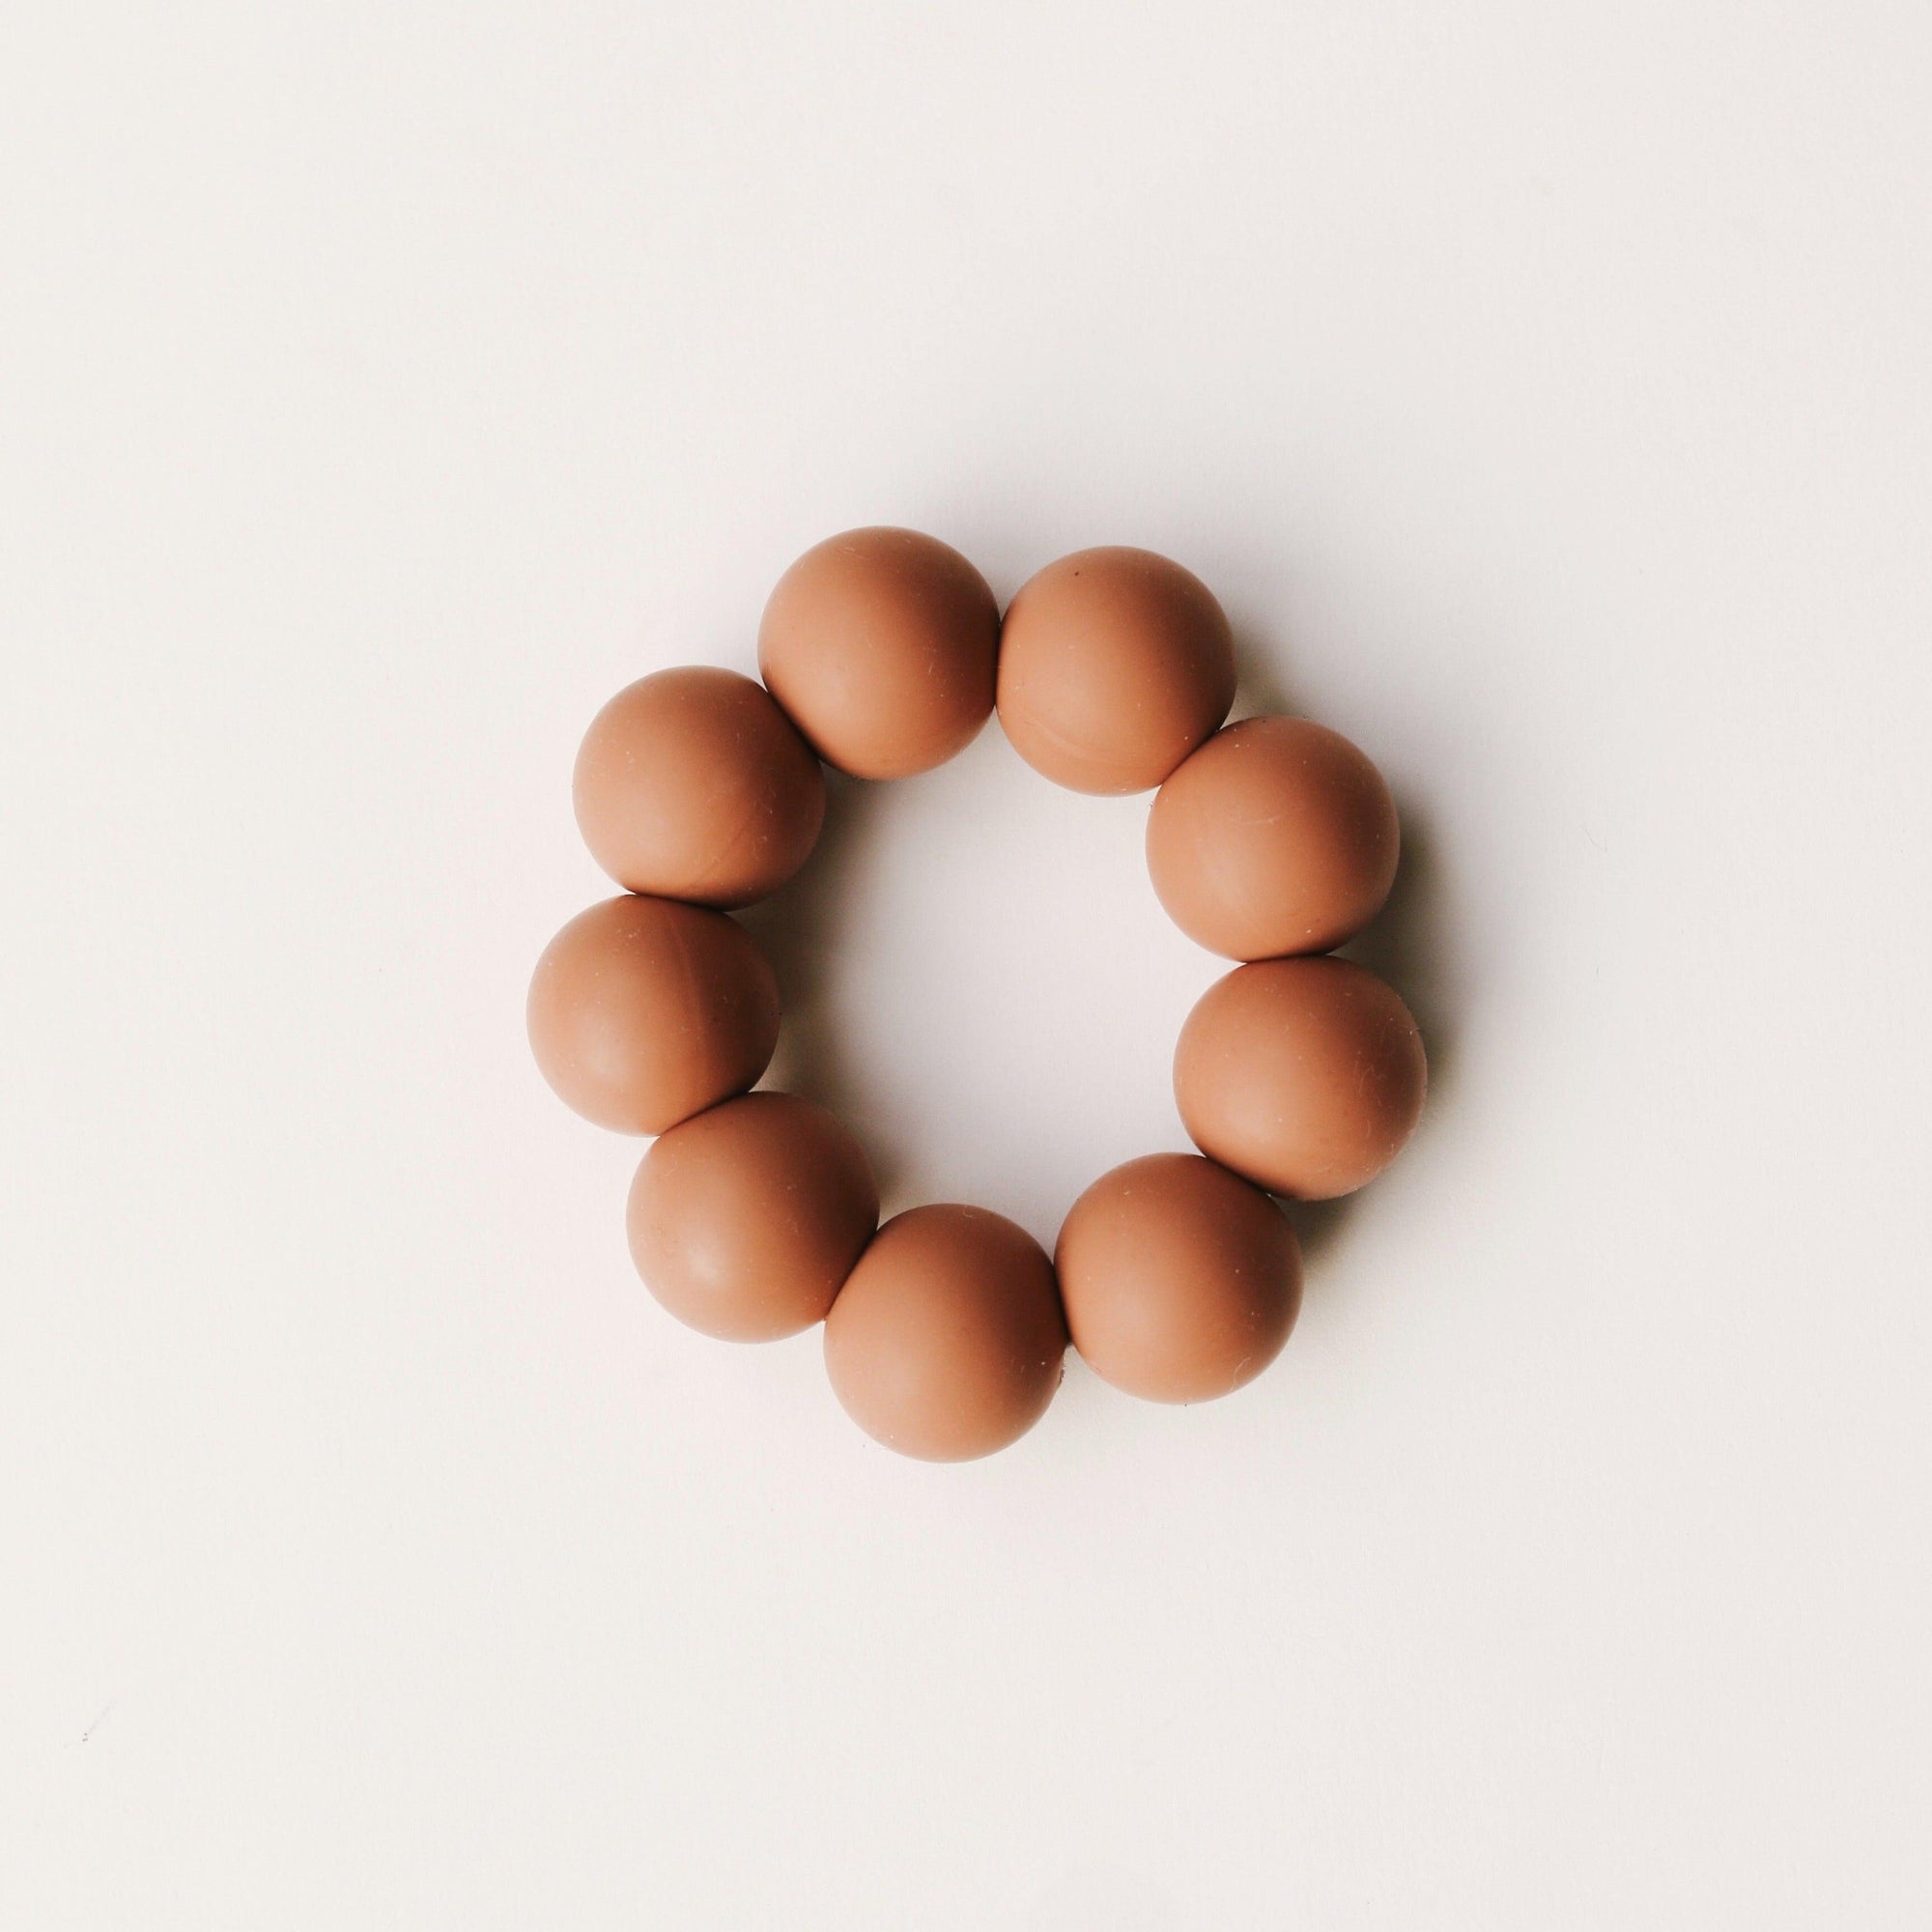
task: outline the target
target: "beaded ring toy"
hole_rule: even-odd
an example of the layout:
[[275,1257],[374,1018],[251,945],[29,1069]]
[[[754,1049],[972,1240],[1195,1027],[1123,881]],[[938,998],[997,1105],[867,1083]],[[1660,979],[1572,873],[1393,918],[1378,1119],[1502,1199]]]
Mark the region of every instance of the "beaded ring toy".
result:
[[[934,1461],[967,1460],[1007,1446],[1045,1412],[1070,1343],[1110,1384],[1157,1402],[1199,1402],[1240,1387],[1279,1353],[1299,1308],[1300,1250],[1275,1196],[1313,1201],[1350,1192],[1383,1169],[1416,1125],[1427,1071],[1416,1024],[1396,993],[1364,966],[1328,955],[1377,915],[1395,878],[1400,831],[1387,785],[1356,747],[1320,724],[1278,715],[1223,726],[1236,685],[1230,626],[1209,590],[1182,567],[1146,551],[1109,547],[1062,557],[1025,583],[1006,612],[963,555],[915,531],[869,527],[831,538],[796,560],[772,592],[758,634],[762,684],[714,667],[665,669],[623,690],[593,720],[576,761],[574,806],[590,853],[625,891],[568,923],[539,958],[528,996],[528,1031],[540,1070],[566,1103],[601,1126],[654,1137],[629,1193],[629,1246],[645,1284],[673,1316],[714,1337],[773,1340],[820,1322],[833,1390],[860,1427],[895,1450]],[[1151,1153],[1104,1174],[1071,1207],[1050,1258],[1010,1220],[970,1206],[919,1206],[878,1226],[879,1192],[864,1150],[831,1114],[797,1095],[752,1090],[776,1050],[781,1009],[773,967],[729,913],[775,892],[811,853],[826,810],[821,760],[858,779],[888,780],[931,769],[964,748],[994,710],[1021,757],[1057,783],[1097,795],[1154,789],[1146,848],[1156,896],[1187,935],[1239,964],[1202,996],[1179,1033],[1173,1072],[1179,1112],[1200,1154]]]

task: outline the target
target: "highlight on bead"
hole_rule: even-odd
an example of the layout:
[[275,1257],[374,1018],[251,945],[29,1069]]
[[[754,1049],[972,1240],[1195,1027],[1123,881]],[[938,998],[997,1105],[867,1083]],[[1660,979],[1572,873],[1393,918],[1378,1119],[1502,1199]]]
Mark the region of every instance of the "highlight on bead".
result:
[[[576,915],[542,952],[529,988],[526,1027],[539,1070],[564,1103],[601,1127],[652,1138],[626,1204],[627,1237],[640,1278],[667,1310],[702,1334],[734,1341],[774,1340],[822,1324],[825,1365],[836,1399],[876,1442],[923,1461],[968,1461],[1011,1445],[1040,1419],[1059,1386],[1069,1345],[1113,1388],[1160,1404],[1210,1401],[1253,1381],[1288,1342],[1301,1298],[1301,1254],[1284,1203],[1352,1192],[1387,1166],[1416,1127],[1428,1079],[1420,1032],[1397,992],[1363,965],[1332,955],[1379,912],[1395,877],[1401,838],[1389,787],[1356,746],[1314,722],[1273,715],[1226,724],[1236,692],[1232,635],[1218,601],[1192,572],[1149,551],[1120,547],[1079,551],[1037,571],[1002,614],[987,582],[957,550],[914,530],[872,526],[825,539],[786,569],[767,602],[757,642],[762,683],[718,667],[687,666],[639,677],[597,712],[577,756],[573,803],[590,854],[625,892]],[[782,1022],[774,969],[733,914],[797,875],[818,839],[827,803],[821,762],[874,782],[928,771],[964,749],[995,713],[1022,758],[1063,787],[1104,796],[1152,791],[1146,852],[1156,897],[1189,938],[1237,963],[1184,1016],[1174,1058],[1175,1099],[1197,1152],[1153,1151],[1102,1175],[1068,1208],[1052,1256],[1010,1220],[966,1204],[916,1206],[885,1221],[868,1154],[839,1121],[804,1097],[760,1089]]]

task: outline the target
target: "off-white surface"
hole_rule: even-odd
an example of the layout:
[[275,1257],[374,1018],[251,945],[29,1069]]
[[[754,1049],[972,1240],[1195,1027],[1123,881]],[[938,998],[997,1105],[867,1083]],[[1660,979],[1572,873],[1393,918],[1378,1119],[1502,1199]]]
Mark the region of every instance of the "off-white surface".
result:
[[[1183,1928],[1920,1927],[1932,1919],[1932,1281],[1926,1118],[1932,609],[1932,27],[1922,7],[1641,7],[26,5],[0,25],[0,1922],[14,1928]],[[1011,1455],[938,1472],[872,1448],[832,1404],[814,1340],[737,1351],[676,1328],[630,1274],[620,1202],[638,1148],[576,1122],[539,1084],[521,1033],[525,979],[550,930],[602,890],[567,810],[577,733],[619,683],[679,660],[747,666],[766,587],[816,537],[878,519],[927,526],[965,548],[1002,592],[1076,544],[1140,541],[1200,569],[1236,616],[1252,703],[1293,703],[1356,736],[1392,776],[1419,856],[1377,953],[1418,1006],[1438,1069],[1427,1123],[1400,1168],[1314,1234],[1305,1318],[1277,1369],[1223,1406],[1171,1412],[1118,1398],[1075,1364],[1048,1420]],[[1145,803],[1076,800],[1028,774],[992,729],[952,769],[855,805],[777,937],[806,1025],[785,1048],[799,1078],[838,1096],[908,1200],[971,1198],[1048,1237],[1084,1180],[1129,1153],[1182,1144],[1165,1075],[1173,1033],[1215,967],[1162,922],[1138,857]]]

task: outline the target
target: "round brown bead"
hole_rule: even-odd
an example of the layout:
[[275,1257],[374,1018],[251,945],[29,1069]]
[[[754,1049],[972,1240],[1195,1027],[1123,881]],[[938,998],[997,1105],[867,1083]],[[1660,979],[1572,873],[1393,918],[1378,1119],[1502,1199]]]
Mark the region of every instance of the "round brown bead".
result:
[[1204,993],[1181,1029],[1174,1063],[1175,1094],[1188,1132],[1202,1151],[1272,1193],[1313,1201],[1350,1192],[1381,1171],[1406,1143],[1419,1117],[1426,1086],[1426,1060],[1416,1024],[1396,993],[1371,971],[1350,960],[1321,956],[1267,960],[1237,967]]
[[825,1361],[835,1392],[847,1412],[875,1439],[906,1455],[932,1461],[963,1461],[990,1454],[1017,1439],[1042,1415],[1062,1378],[1067,1336],[1051,1263],[1031,1236],[1002,1216],[967,1206],[918,1207],[882,1227],[834,1304],[825,1325]]
[[771,1060],[781,1020],[774,970],[753,940],[725,914],[665,898],[624,895],[593,906],[567,923],[541,955],[531,980],[526,1009],[529,1038],[540,1070],[564,1102],[597,1124],[619,1131],[653,1135],[755,1082]]
[[803,866],[818,837],[825,811],[825,786],[817,759],[771,696],[754,681],[720,668],[683,667],[655,673],[627,687],[603,706],[581,743],[572,791],[580,829],[596,862],[626,890],[722,907],[745,906],[775,892]]
[[1354,935],[1379,911],[1393,884],[1401,846],[1397,815],[1387,785],[1366,756],[1343,736],[1308,720],[1264,716],[1221,729],[1182,762],[1160,788],[1149,817],[1146,850],[1150,873],[1160,902],[1184,932],[1208,949],[1240,961],[1328,951]]
[[1129,1394],[1166,1403],[1196,1403],[1227,1394],[1262,1373],[1285,1344],[1298,1310],[1301,1273],[1298,1244],[1285,1214],[1265,1195],[1224,1168],[1195,1154],[1162,1153],[1132,1160],[1109,1172],[1086,1190],[1070,1209],[1057,1241],[1055,1264],[1073,1345],[1099,1377]]
[[857,779],[889,780],[923,772],[949,759],[975,737],[993,710],[999,633],[999,610],[990,588],[965,556],[935,539],[904,528],[871,527],[845,532],[810,549],[787,569],[771,594],[759,629],[759,664],[766,685],[821,758]]
[[629,1196],[627,1225],[632,1257],[647,1288],[671,1314],[701,1332],[729,1341],[765,1341],[791,1335],[823,1319],[877,1226],[879,1195],[871,1168],[857,1141],[833,1115],[807,1100],[782,1093],[752,1093],[699,1113],[661,1135],[639,1163]]
[[1126,794],[1159,785],[1226,718],[1236,689],[1231,630],[1220,606],[1203,582],[1178,564],[1148,551],[1114,546],[1078,552],[1048,565],[1022,586],[1006,613],[1002,634],[997,701],[1003,727],[1022,757],[1046,777],[1069,788],[1093,794]]

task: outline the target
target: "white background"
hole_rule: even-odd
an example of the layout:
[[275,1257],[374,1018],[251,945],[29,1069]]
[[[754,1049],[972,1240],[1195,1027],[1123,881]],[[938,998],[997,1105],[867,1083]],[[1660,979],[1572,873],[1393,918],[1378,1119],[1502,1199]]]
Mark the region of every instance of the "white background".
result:
[[[0,28],[0,1922],[24,1928],[1179,1928],[1922,1927],[1932,1916],[1927,751],[1932,739],[1932,17],[1912,4],[1354,6],[23,5]],[[522,1036],[524,982],[548,933],[605,888],[573,834],[569,760],[594,706],[632,676],[682,660],[748,667],[767,587],[809,542],[871,520],[929,527],[972,554],[1001,593],[1077,544],[1146,543],[1201,571],[1236,621],[1250,707],[1293,705],[1355,736],[1398,789],[1411,860],[1373,955],[1413,1000],[1434,1052],[1432,1108],[1406,1158],[1348,1210],[1311,1218],[1305,1316],[1281,1363],[1235,1400],[1181,1412],[1119,1398],[1075,1363],[1048,1419],[1011,1454],[952,1470],[896,1462],[838,1413],[813,1338],[737,1351],[677,1328],[630,1272],[620,1205],[639,1148],[578,1122],[540,1085]],[[1048,1238],[1084,1181],[1130,1153],[1183,1144],[1166,1080],[1172,1036],[1215,964],[1165,925],[1141,868],[1144,804],[1057,794],[990,730],[951,769],[838,807],[827,851],[766,920],[796,1010],[779,1070],[843,1106],[905,1202],[964,1197]]]

